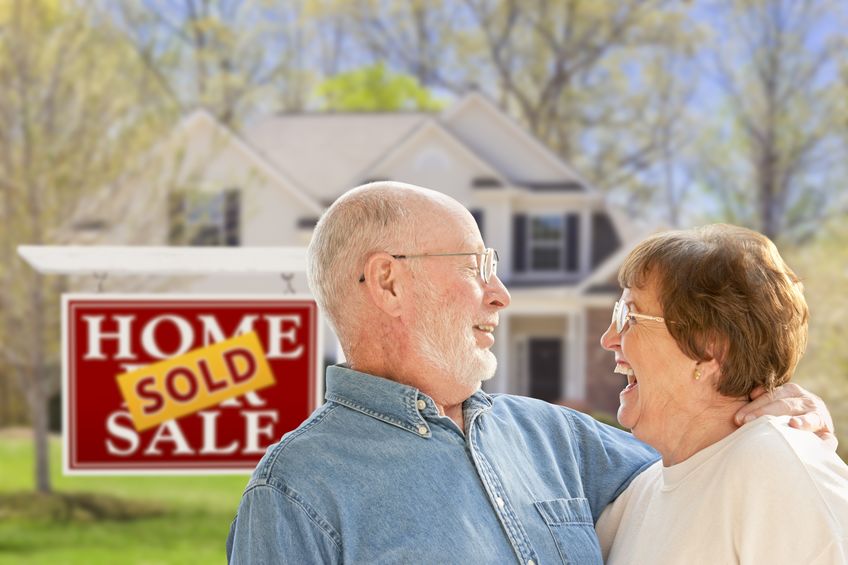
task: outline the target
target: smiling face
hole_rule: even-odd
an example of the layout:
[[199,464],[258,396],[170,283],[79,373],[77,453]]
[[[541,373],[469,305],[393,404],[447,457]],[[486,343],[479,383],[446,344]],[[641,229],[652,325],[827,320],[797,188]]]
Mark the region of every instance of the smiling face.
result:
[[460,385],[476,389],[481,381],[489,379],[494,375],[497,365],[496,359],[490,348],[494,343],[493,331],[498,322],[497,314],[480,313],[472,309],[439,306],[454,297],[441,295],[437,286],[422,281],[421,287],[417,293],[417,300],[423,305],[419,310],[419,316],[413,323],[413,332],[417,343],[423,355],[440,368],[441,372],[453,375]]
[[[497,364],[496,359],[490,349],[494,343],[494,330],[498,323],[498,311],[509,304],[509,294],[498,278],[493,276],[487,284],[480,278],[477,256],[448,256],[410,258],[407,267],[414,282],[414,299],[409,303],[408,325],[422,362],[432,365],[437,372],[451,379],[464,390],[474,392],[480,385],[480,381],[493,377]],[[470,214],[457,204],[438,206],[438,212],[428,216],[432,219],[421,228],[416,253],[442,253],[483,252],[484,245],[476,224]]]
[[[686,356],[669,333],[665,323],[650,320],[639,319],[627,323],[621,334],[617,333],[614,322],[601,337],[602,346],[615,354],[616,372],[627,374],[628,384],[621,392],[618,419],[622,425],[632,430],[634,436],[656,447],[662,442],[676,422],[675,415],[697,413],[704,399],[702,387],[693,386],[693,375],[697,366],[696,361]],[[662,317],[663,313],[659,299],[657,285],[653,278],[649,278],[643,288],[624,289],[621,298],[634,313]]]

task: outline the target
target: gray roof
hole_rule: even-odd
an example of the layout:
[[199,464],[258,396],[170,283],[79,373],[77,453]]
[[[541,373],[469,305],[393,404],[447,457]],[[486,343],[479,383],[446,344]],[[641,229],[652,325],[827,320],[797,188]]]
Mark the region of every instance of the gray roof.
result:
[[247,126],[242,134],[248,143],[299,184],[299,187],[320,201],[331,201],[354,183],[369,180],[356,175],[367,174],[367,169],[429,119],[434,119],[433,114],[409,112],[405,113],[348,113],[286,114],[269,117]]

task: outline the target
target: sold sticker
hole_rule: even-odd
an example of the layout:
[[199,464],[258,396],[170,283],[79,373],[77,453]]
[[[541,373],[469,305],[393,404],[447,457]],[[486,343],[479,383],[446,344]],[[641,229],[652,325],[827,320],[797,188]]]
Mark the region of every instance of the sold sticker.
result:
[[136,430],[143,431],[168,420],[175,419],[218,404],[224,400],[245,394],[274,384],[274,378],[255,330],[223,341],[117,376],[118,384]]

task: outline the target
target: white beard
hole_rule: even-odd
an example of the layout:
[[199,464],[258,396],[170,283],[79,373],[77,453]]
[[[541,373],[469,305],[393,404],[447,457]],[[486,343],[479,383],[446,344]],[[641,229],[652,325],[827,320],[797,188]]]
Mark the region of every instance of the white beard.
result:
[[413,329],[417,343],[423,355],[442,372],[453,377],[457,383],[464,386],[479,388],[481,381],[490,379],[494,374],[497,367],[497,359],[489,349],[482,349],[477,345],[473,327],[475,320],[457,309],[446,305],[445,299],[437,295],[436,290],[428,282],[422,284],[418,299],[420,304],[428,305],[421,309]]

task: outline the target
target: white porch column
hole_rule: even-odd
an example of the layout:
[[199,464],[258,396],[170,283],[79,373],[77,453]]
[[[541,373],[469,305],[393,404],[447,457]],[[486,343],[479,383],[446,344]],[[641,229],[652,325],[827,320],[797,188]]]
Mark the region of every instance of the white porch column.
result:
[[567,327],[565,338],[565,348],[566,363],[564,369],[564,390],[569,400],[585,401],[586,397],[586,361],[585,357],[586,341],[586,316],[583,310],[569,312],[566,317]]

